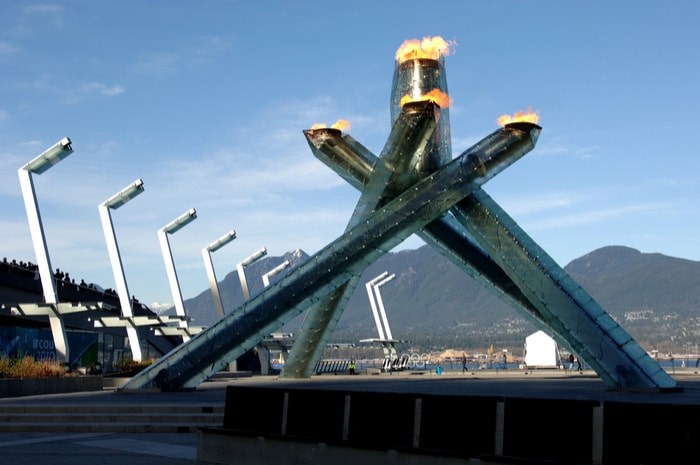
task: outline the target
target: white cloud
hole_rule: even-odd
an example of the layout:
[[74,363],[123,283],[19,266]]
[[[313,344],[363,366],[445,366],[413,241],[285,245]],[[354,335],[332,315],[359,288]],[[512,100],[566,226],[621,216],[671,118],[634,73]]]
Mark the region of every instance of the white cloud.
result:
[[82,94],[97,94],[107,96],[112,96],[119,95],[125,92],[125,90],[122,86],[118,85],[109,86],[105,84],[96,82],[93,82],[82,85],[77,91]]
[[119,85],[110,86],[100,83],[93,82],[88,84],[83,87],[83,90],[87,93],[91,93],[95,92],[107,96],[112,96],[119,95],[125,92],[125,88]]
[[16,214],[12,219],[0,218],[0,235],[3,239],[3,249],[2,254],[9,259],[15,258],[19,260],[36,262],[33,251],[29,229],[26,218]]
[[233,39],[222,36],[204,36],[197,38],[194,42],[176,50],[168,51],[156,51],[148,52],[139,58],[132,66],[132,70],[138,74],[160,76],[167,76],[179,72],[181,68],[196,68],[213,61],[217,57],[227,52],[231,47]]
[[23,16],[18,23],[13,26],[11,33],[17,36],[25,36],[30,35],[40,29],[44,30],[49,26],[56,28],[60,28],[64,27],[64,15],[65,9],[63,5],[52,3],[35,3],[24,6],[21,11]]
[[40,92],[47,91],[55,90],[55,87],[53,83],[53,76],[47,73],[45,73],[32,80],[30,80],[20,83],[18,83],[18,87],[23,90]]
[[6,41],[0,41],[0,56],[6,55],[10,55],[16,53],[19,49],[18,47]]
[[604,209],[599,209],[573,213],[546,219],[528,220],[528,230],[536,231],[567,228],[578,226],[593,224],[642,212],[665,211],[670,205],[666,203],[647,203],[643,204],[630,205]]
[[44,4],[38,3],[25,6],[23,10],[24,14],[49,14],[60,13],[64,10],[63,6],[54,4]]
[[190,58],[184,58],[192,65],[200,65],[209,62],[216,57],[224,53],[230,49],[233,42],[231,38],[220,36],[205,36],[197,39],[191,49],[185,52],[185,56]]
[[116,84],[112,85],[96,81],[88,82],[71,87],[64,87],[57,84],[53,76],[49,74],[44,74],[33,80],[18,85],[22,90],[35,93],[42,92],[58,95],[64,103],[74,104],[79,102],[90,96],[99,95],[97,96],[112,97],[126,93],[126,89],[121,85]]
[[173,74],[177,71],[182,59],[178,54],[170,52],[157,52],[147,54],[141,57],[132,67],[135,72],[139,74],[160,76]]
[[452,139],[452,146],[453,156],[456,157],[457,156],[481,140],[484,137],[474,136],[461,137],[461,138],[453,136]]
[[580,159],[586,159],[590,158],[601,149],[598,145],[578,146],[570,142],[564,141],[560,139],[555,139],[551,140],[546,138],[542,138],[538,141],[537,150],[533,152],[534,156],[544,157],[549,156],[568,156]]
[[89,82],[72,89],[69,89],[64,92],[64,98],[66,102],[72,104],[78,103],[91,96],[96,95],[108,97],[112,97],[120,95],[126,91],[124,87],[120,85],[109,85],[97,82]]
[[576,197],[580,197],[567,192],[549,192],[547,193],[527,196],[523,197],[511,198],[502,202],[502,205],[505,210],[515,215],[522,215],[533,214],[551,210],[569,207],[575,204],[580,200]]
[[281,153],[272,145],[267,152],[258,151],[255,155],[249,152],[237,150],[221,150],[212,155],[203,154],[178,160],[171,160],[161,166],[155,177],[151,176],[150,182],[170,186],[163,195],[187,198],[190,202],[198,204],[215,202],[221,204],[233,203],[242,204],[253,204],[265,199],[280,199],[287,198],[294,192],[323,191],[343,184],[342,180],[320,162],[308,153]]

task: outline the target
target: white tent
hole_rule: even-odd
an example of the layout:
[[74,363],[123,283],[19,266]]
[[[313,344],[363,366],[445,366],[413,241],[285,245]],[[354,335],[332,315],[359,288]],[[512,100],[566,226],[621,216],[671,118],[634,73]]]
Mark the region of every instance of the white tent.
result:
[[544,332],[540,330],[532,334],[525,338],[525,346],[524,363],[529,368],[559,368],[560,362],[558,348],[556,341]]

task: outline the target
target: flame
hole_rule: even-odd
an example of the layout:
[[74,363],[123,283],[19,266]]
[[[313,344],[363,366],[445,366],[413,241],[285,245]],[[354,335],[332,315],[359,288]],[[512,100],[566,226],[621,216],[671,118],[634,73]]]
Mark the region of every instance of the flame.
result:
[[341,119],[340,119],[330,127],[340,130],[345,132],[346,131],[350,129],[350,124],[347,120]]
[[[334,123],[330,128],[335,129],[342,131],[347,131],[350,127],[350,123],[346,120],[340,119]],[[324,123],[315,123],[310,127],[310,131],[327,128],[329,127]]]
[[403,107],[407,103],[417,101],[424,101],[428,100],[433,102],[442,108],[446,108],[451,105],[452,99],[445,93],[438,89],[434,89],[425,94],[424,94],[417,98],[414,98],[409,94],[403,96],[400,101],[400,106]]
[[517,112],[513,115],[501,115],[498,119],[498,125],[504,126],[511,123],[522,122],[529,122],[535,124],[539,123],[539,118],[538,114],[530,109],[526,112]]
[[453,41],[447,41],[438,35],[434,37],[425,37],[421,40],[415,39],[411,39],[404,41],[397,51],[395,56],[397,61],[401,63],[411,59],[426,58],[437,60],[442,55],[446,56],[450,54],[452,47],[457,43]]

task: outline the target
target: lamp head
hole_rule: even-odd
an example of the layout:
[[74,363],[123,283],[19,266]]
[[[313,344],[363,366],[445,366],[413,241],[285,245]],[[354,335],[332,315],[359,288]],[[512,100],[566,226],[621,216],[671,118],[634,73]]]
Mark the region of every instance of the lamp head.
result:
[[162,228],[163,232],[172,234],[179,230],[197,218],[196,209],[192,208]]
[[376,288],[378,288],[392,280],[396,277],[396,274],[392,274],[387,276],[372,285]]
[[271,277],[285,269],[290,266],[290,262],[287,260],[285,260],[267,273],[265,274],[269,277]]
[[384,271],[379,275],[367,282],[370,286],[374,286],[378,282],[385,278],[388,274],[388,271]]
[[63,159],[70,155],[73,151],[70,139],[65,137],[51,147],[29,162],[21,168],[36,174],[41,174]]
[[223,236],[211,243],[205,249],[210,252],[213,252],[221,248],[236,238],[236,233],[233,229]]
[[266,247],[262,247],[262,248],[255,252],[255,253],[248,257],[239,264],[242,266],[247,266],[266,255],[267,251]]
[[120,207],[126,203],[130,200],[134,198],[144,191],[143,181],[140,179],[138,179],[132,183],[128,186],[123,189],[119,192],[111,197],[103,203],[104,206],[109,208],[116,209]]

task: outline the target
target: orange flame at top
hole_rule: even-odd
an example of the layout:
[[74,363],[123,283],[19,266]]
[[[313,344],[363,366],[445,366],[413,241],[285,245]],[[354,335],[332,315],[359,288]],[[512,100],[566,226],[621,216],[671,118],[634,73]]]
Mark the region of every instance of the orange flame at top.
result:
[[446,56],[450,54],[452,46],[457,44],[453,41],[447,41],[438,35],[434,37],[425,37],[421,40],[415,39],[411,39],[404,41],[397,51],[395,56],[397,61],[401,63],[411,59],[426,58],[437,60],[442,55]]
[[[347,131],[350,127],[350,123],[346,120],[340,119],[334,123],[330,128],[335,129],[342,131]],[[314,123],[310,128],[311,131],[319,129],[329,128],[325,123]]]
[[527,122],[535,124],[539,123],[539,115],[531,110],[526,111],[528,112],[517,112],[513,115],[501,115],[498,119],[498,125],[504,126],[511,123],[522,122]]
[[401,98],[400,102],[400,106],[403,107],[407,103],[417,101],[424,101],[428,100],[433,102],[442,108],[446,108],[451,105],[452,101],[450,97],[445,93],[438,89],[433,89],[427,93],[415,98],[410,95],[405,95]]
[[346,131],[350,129],[350,125],[349,121],[342,119],[340,119],[330,127],[343,131]]

